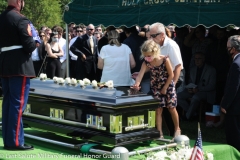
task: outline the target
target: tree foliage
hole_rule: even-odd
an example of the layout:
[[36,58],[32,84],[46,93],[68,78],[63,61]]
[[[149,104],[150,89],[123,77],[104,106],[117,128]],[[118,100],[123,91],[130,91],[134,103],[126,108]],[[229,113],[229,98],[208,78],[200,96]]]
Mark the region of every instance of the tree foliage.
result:
[[[65,5],[66,5],[72,1],[73,0],[25,0],[25,6],[22,12],[22,14],[26,16],[29,20],[31,20],[35,27],[38,29],[42,26],[44,25],[50,27],[54,26],[55,25],[59,25],[63,26],[64,23],[62,18],[64,13]],[[0,0],[0,12],[5,10],[5,9],[7,5],[7,0]]]
[[1,14],[3,10],[4,11],[6,9],[7,5],[7,0],[0,0],[0,12]]
[[60,0],[27,0],[29,1],[25,1],[25,6],[22,13],[30,20],[31,20],[35,27],[39,29],[41,26],[45,25],[49,27],[51,27],[55,25],[60,25],[62,21],[61,9],[60,4]]

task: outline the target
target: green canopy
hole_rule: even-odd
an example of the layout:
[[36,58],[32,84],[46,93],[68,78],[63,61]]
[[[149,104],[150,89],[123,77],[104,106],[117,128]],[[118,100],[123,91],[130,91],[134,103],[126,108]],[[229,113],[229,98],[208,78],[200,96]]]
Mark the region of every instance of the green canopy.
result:
[[125,25],[129,27],[135,25],[143,26],[146,24],[151,24],[155,22],[160,22],[165,25],[174,24],[180,27],[185,25],[189,25],[193,27],[202,24],[208,27],[216,24],[221,27],[224,27],[231,24],[236,26],[240,26],[240,0],[171,0],[73,0],[73,2],[68,5],[69,9],[68,11],[66,10],[64,14],[64,21],[68,24],[71,22],[78,24],[82,23],[86,25],[91,23],[95,25],[101,24],[105,26],[113,25],[117,27]]

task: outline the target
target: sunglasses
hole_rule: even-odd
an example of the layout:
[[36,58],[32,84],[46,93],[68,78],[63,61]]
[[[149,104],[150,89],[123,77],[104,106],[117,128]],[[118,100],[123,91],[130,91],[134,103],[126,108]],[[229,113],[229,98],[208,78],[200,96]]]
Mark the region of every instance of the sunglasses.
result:
[[91,30],[91,31],[95,29],[88,29],[86,30]]
[[77,30],[77,32],[84,32],[81,30]]
[[44,37],[46,35],[39,35],[40,37]]
[[162,33],[158,33],[150,35],[152,38],[156,38],[157,36],[161,34]]

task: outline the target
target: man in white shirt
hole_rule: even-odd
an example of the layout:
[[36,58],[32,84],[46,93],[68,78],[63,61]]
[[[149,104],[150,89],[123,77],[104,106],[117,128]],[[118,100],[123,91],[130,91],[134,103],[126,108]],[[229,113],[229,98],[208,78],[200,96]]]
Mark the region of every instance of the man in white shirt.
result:
[[[149,28],[150,36],[156,43],[160,45],[161,49],[161,54],[169,57],[172,67],[174,74],[173,80],[176,88],[180,86],[183,81],[178,83],[177,83],[179,79],[181,71],[183,70],[183,64],[181,55],[179,47],[176,42],[166,36],[165,26],[161,23],[153,23]],[[162,114],[165,120],[171,136],[173,136],[175,131],[174,128],[174,126],[170,115],[164,108],[163,114]],[[180,76],[183,77],[183,74]],[[175,120],[178,121],[178,120],[179,119]]]
[[61,58],[60,56],[61,68],[61,77],[64,78],[66,77],[66,72],[67,68],[66,63],[66,49],[64,48],[66,45],[66,40],[62,37],[63,33],[63,29],[62,28],[58,26],[59,27],[54,28],[56,29],[54,30],[58,32],[58,36],[59,40],[58,42],[64,53],[64,54]]
[[181,55],[179,47],[176,42],[166,36],[165,28],[163,24],[159,23],[155,23],[151,25],[149,29],[150,29],[150,35],[153,40],[160,45],[161,49],[161,54],[169,57],[172,67],[174,73],[174,77],[173,79],[176,89],[178,84],[177,84],[181,71],[183,68],[183,64]]

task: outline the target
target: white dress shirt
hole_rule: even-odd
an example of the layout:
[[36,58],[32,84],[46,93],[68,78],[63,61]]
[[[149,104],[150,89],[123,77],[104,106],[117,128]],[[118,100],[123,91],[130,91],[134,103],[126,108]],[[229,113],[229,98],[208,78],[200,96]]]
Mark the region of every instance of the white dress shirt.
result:
[[63,51],[63,55],[64,56],[60,57],[60,62],[63,63],[66,59],[66,49],[64,49],[66,45],[66,40],[65,39],[61,37],[58,42]]
[[[71,56],[71,60],[75,60],[75,62],[78,58],[78,56],[74,54],[69,50],[69,55]],[[77,35],[75,38],[74,36],[74,38],[70,40],[69,47],[71,47],[78,37]]]

